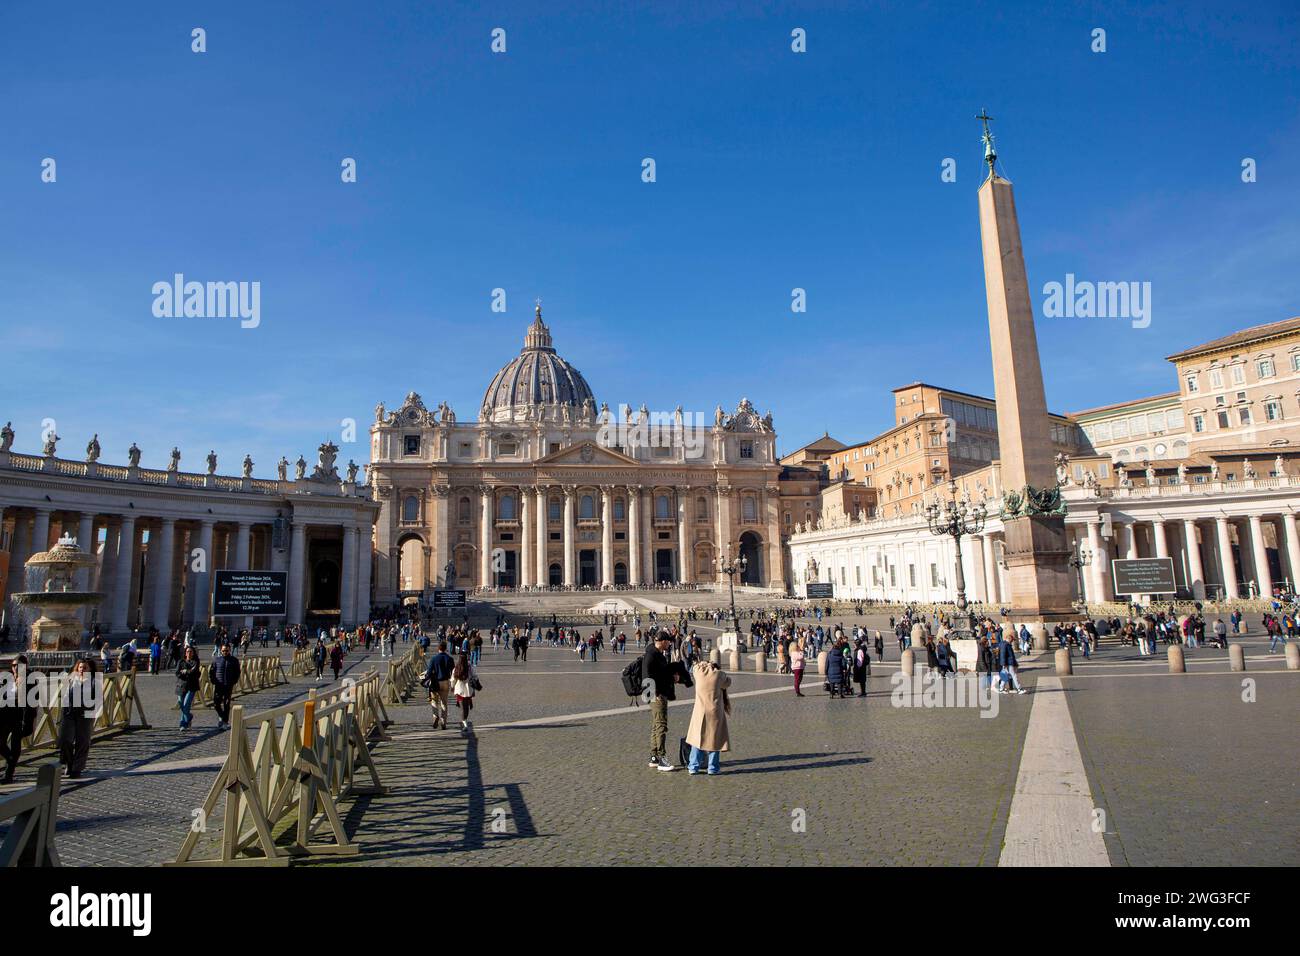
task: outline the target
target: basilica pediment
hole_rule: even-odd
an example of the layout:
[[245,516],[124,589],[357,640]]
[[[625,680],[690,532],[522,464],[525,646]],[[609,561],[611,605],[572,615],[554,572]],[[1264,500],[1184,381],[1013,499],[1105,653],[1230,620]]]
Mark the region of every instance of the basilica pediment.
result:
[[535,464],[541,466],[561,465],[592,466],[608,465],[625,466],[642,464],[634,459],[613,450],[603,447],[592,441],[587,441],[557,450],[538,460]]

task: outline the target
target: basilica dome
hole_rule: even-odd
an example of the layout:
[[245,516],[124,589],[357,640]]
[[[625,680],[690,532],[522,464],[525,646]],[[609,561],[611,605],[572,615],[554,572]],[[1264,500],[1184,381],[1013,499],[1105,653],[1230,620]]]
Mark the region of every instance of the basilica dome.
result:
[[542,320],[541,309],[538,304],[534,321],[527,331],[522,352],[498,372],[487,389],[481,406],[480,421],[561,420],[566,418],[575,422],[593,416],[595,412],[594,396],[583,375],[555,352],[549,330]]

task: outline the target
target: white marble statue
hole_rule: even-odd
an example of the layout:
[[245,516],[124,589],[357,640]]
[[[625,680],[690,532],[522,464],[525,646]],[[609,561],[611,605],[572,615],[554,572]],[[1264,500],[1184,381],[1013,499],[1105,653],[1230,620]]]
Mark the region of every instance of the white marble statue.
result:
[[170,459],[167,467],[167,471],[172,472],[178,472],[181,458],[181,453],[178,448],[174,446],[170,453]]
[[211,450],[207,458],[207,473],[210,475],[214,475],[217,469],[218,460],[214,450]]
[[243,469],[242,474],[244,478],[252,478],[252,474],[254,463],[250,455],[246,454],[242,464]]
[[286,457],[282,456],[277,465],[277,476],[279,481],[283,481],[287,480],[287,472],[289,463]]
[[1274,468],[1275,475],[1278,477],[1285,477],[1287,474],[1285,466],[1285,462],[1282,456],[1278,455],[1275,459]]
[[1244,476],[1246,480],[1254,480],[1257,476],[1256,471],[1249,459],[1243,459],[1243,466]]
[[295,477],[297,480],[301,480],[305,478],[307,464],[304,457],[301,454],[295,465]]
[[347,469],[347,477],[346,479],[348,483],[356,483],[358,471],[358,467],[354,461],[350,459]]
[[1211,462],[1211,480],[1215,482],[1220,481],[1220,468],[1219,464],[1216,460]]
[[1180,462],[1177,468],[1177,480],[1180,485],[1187,483],[1187,468],[1185,462]]
[[375,422],[382,424],[384,420],[385,410],[385,406],[383,402],[381,402],[376,405],[374,410],[375,414]]
[[47,457],[54,457],[56,453],[57,443],[61,438],[51,430],[48,434],[48,437],[43,446],[44,455]]
[[101,453],[101,447],[97,437],[97,433],[95,433],[87,446],[86,453],[86,462],[97,462]]
[[14,440],[15,433],[12,427],[12,423],[10,420],[0,431],[0,453],[5,453],[9,452]]

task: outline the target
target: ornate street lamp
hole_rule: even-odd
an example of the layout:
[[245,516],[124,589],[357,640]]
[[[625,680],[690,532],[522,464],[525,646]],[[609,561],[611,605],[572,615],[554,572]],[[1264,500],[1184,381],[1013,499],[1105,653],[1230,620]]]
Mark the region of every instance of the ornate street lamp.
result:
[[983,503],[973,505],[966,499],[957,500],[957,486],[954,479],[948,481],[949,500],[942,504],[934,500],[925,509],[929,531],[937,536],[950,536],[954,540],[956,560],[957,609],[970,619],[965,591],[965,582],[962,561],[961,540],[962,536],[979,534],[983,530],[987,517],[987,512]]
[[736,561],[731,561],[725,553],[722,557],[715,558],[715,568],[728,577],[730,601],[730,614],[734,632],[739,645],[741,637],[734,597],[734,576],[738,573],[743,574],[747,567],[747,560],[743,552]]
[[1086,619],[1087,616],[1087,607],[1082,572],[1082,568],[1090,566],[1092,559],[1092,551],[1085,549],[1083,543],[1079,542],[1074,553],[1070,555],[1067,562],[1070,567],[1074,568],[1076,572],[1082,610]]

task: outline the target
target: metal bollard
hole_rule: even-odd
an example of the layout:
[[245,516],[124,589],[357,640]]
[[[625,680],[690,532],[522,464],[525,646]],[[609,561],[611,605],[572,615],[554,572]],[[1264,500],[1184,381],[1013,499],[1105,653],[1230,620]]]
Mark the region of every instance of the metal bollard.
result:
[[1059,676],[1068,676],[1073,674],[1070,648],[1068,646],[1059,648],[1055,652],[1055,673]]
[[767,656],[765,651],[759,650],[754,657],[754,669],[756,673],[766,672],[767,668]]
[[1230,664],[1230,671],[1246,671],[1244,651],[1241,645],[1237,644],[1230,644],[1228,648]]
[[911,648],[907,648],[902,652],[901,661],[901,673],[907,677],[912,677],[914,672],[914,653]]
[[1184,649],[1182,645],[1176,644],[1170,644],[1167,651],[1169,673],[1179,674],[1186,673]]

